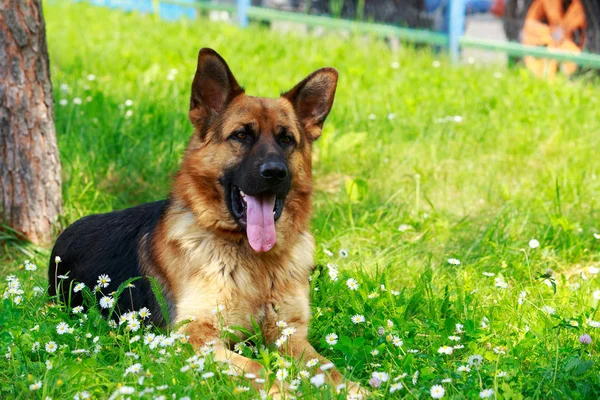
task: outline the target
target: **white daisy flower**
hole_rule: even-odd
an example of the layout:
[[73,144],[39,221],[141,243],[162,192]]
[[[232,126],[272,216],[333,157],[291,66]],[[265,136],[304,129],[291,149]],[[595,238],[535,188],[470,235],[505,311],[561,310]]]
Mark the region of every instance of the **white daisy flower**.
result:
[[351,317],[351,321],[355,324],[357,324],[365,322],[365,317],[362,315],[358,314]]
[[313,367],[319,363],[319,359],[318,358],[314,358],[310,360],[306,363],[307,368],[308,367]]
[[497,277],[496,279],[495,277],[495,285],[496,287],[505,289],[508,288],[508,283],[504,281],[505,280],[501,277]]
[[276,374],[276,378],[280,381],[284,381],[288,376],[289,374],[287,370],[288,369],[282,368],[284,369],[279,369]]
[[142,364],[140,363],[136,363],[127,368],[126,369],[124,375],[125,376],[127,376],[129,374],[135,374],[139,373],[142,369]]
[[225,309],[224,305],[217,305],[211,312],[213,313],[211,314],[215,314],[219,313]]
[[135,332],[140,329],[141,324],[140,323],[137,319],[132,319],[128,322],[127,329],[128,329],[133,332]]
[[102,274],[98,277],[97,284],[102,288],[104,288],[108,287],[111,281],[111,278],[106,274]]
[[461,264],[460,260],[459,260],[455,258],[450,258],[446,261],[450,264],[453,265],[459,265]]
[[325,339],[328,345],[332,346],[338,343],[338,335],[335,333],[331,333],[326,335]]
[[280,328],[286,328],[288,326],[286,322],[281,320],[276,323],[276,325]]
[[30,262],[26,262],[25,265],[25,270],[30,271],[35,271],[37,270],[37,266],[34,264]]
[[382,382],[387,382],[389,379],[389,374],[385,372],[373,372],[371,376],[381,381]]
[[64,322],[61,322],[57,325],[56,330],[59,335],[64,335],[62,334],[68,333],[69,329],[69,325],[68,324]]
[[523,305],[525,300],[526,295],[527,297],[527,292],[523,291],[521,291],[519,295],[518,302],[519,305]]
[[325,375],[323,374],[318,374],[310,378],[310,382],[315,386],[318,388],[322,386],[325,382]]
[[493,396],[494,394],[494,390],[492,389],[486,389],[482,391],[481,391],[479,395],[480,398],[489,398]]
[[296,328],[294,327],[288,327],[284,329],[283,328],[282,335],[285,336],[290,336],[294,334],[296,332]]
[[418,381],[420,373],[418,369],[417,372],[416,370],[412,377],[412,381],[413,385],[416,385]]
[[403,389],[403,385],[401,382],[397,382],[395,383],[390,385],[389,391],[390,393],[394,393],[395,392]]
[[358,290],[359,286],[358,282],[353,278],[351,278],[346,281],[346,284],[350,290],[354,290],[352,291]]
[[83,306],[77,306],[72,309],[73,314],[78,314],[82,313],[84,309]]
[[440,385],[435,385],[431,387],[430,392],[431,397],[435,399],[439,399],[445,396],[445,389]]
[[555,309],[553,307],[547,306],[543,306],[542,309],[543,312],[549,315],[551,315],[555,314]]
[[529,247],[532,249],[538,248],[540,245],[539,241],[535,239],[531,239],[529,242]]
[[473,355],[468,358],[468,364],[471,366],[476,366],[481,365],[483,361],[483,357],[481,355],[477,354]]
[[302,378],[306,378],[304,379],[310,378],[310,372],[306,370],[302,370],[299,372],[299,376]]
[[[114,306],[114,299],[111,297],[107,296],[103,296],[100,300],[99,304],[101,308],[108,309]],[[114,320],[110,320],[113,322],[114,322]]]
[[337,281],[338,277],[338,273],[337,265],[329,263],[327,264],[328,270],[328,274],[331,280],[333,281]]
[[398,226],[398,231],[403,232],[405,232],[412,229],[414,228],[410,225],[406,224],[402,224]]
[[327,363],[325,364],[324,364],[319,367],[321,371],[326,371],[335,367],[333,363]]
[[52,353],[56,352],[57,348],[58,348],[56,343],[53,341],[49,341],[45,346],[45,348],[48,353]]

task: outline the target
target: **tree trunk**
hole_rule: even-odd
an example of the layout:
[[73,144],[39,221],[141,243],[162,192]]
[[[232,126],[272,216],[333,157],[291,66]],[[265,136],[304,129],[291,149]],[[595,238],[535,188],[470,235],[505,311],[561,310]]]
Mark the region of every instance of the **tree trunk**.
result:
[[45,32],[45,24],[42,12],[41,0],[0,0],[0,221],[21,233],[23,237],[39,244],[48,244],[53,238],[53,225],[62,211],[61,170],[53,117],[54,107]]

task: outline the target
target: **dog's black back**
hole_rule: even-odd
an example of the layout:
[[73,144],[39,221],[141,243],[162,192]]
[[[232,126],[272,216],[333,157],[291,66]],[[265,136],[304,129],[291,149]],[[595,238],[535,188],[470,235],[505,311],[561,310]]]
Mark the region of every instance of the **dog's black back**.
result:
[[[49,268],[49,292],[51,296],[56,295],[55,281],[59,282],[61,297],[66,302],[69,298],[69,288],[71,292],[71,307],[82,305],[84,299],[80,292],[75,294],[72,290],[76,283],[83,282],[88,288],[93,289],[100,274],[107,274],[111,279],[109,286],[101,289],[103,294],[107,295],[117,290],[120,284],[130,278],[144,275],[139,258],[141,252],[147,257],[152,258],[149,240],[163,212],[168,207],[168,200],[145,204],[124,210],[84,217],[69,226],[58,238],[52,251]],[[151,322],[161,325],[164,321],[148,280],[144,278],[134,282],[130,293],[126,289],[118,299],[117,314],[148,307],[152,313]],[[56,269],[55,259],[57,255],[62,260]],[[56,275],[68,275],[68,279],[56,279]],[[97,298],[104,296],[98,292]]]

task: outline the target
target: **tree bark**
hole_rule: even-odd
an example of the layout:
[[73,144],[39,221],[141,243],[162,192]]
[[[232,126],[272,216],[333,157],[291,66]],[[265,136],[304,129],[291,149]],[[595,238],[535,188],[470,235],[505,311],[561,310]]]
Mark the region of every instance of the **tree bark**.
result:
[[53,226],[62,211],[61,170],[53,117],[54,109],[44,22],[41,0],[0,0],[0,220],[22,234],[24,238],[39,244],[49,244],[53,237]]

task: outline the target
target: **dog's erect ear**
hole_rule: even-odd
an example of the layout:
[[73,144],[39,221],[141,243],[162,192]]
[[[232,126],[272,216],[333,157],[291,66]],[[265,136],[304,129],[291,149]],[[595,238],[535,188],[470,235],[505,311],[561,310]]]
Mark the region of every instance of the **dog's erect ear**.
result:
[[293,88],[282,96],[286,98],[292,103],[299,121],[303,126],[305,131],[308,135],[310,140],[315,140],[319,138],[321,134],[323,124],[330,111],[333,104],[338,78],[338,72],[333,68],[323,68],[314,72]]
[[233,99],[244,91],[238,84],[225,61],[218,53],[211,49],[207,48],[202,48],[199,53],[196,73],[192,84],[190,106],[190,120],[195,126],[202,125],[206,118],[220,114]]

